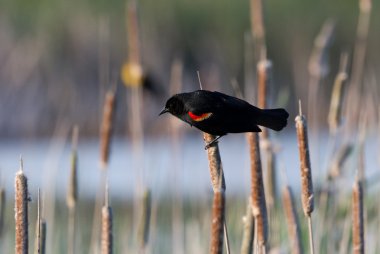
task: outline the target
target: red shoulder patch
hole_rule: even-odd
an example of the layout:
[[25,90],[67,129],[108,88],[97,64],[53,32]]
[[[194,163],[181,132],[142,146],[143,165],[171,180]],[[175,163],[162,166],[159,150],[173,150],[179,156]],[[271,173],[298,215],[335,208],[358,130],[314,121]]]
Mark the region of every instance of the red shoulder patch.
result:
[[196,121],[197,122],[202,121],[209,118],[212,114],[213,113],[204,113],[200,115],[197,115],[195,114],[190,111],[189,110],[188,114],[192,120]]

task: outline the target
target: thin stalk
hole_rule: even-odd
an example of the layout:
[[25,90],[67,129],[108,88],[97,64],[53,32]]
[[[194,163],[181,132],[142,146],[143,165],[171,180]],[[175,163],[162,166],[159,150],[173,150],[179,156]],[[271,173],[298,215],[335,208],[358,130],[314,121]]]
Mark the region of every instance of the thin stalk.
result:
[[313,254],[314,252],[314,246],[313,235],[312,222],[311,215],[312,214],[308,215],[307,220],[308,218],[308,233],[309,237],[310,253]]

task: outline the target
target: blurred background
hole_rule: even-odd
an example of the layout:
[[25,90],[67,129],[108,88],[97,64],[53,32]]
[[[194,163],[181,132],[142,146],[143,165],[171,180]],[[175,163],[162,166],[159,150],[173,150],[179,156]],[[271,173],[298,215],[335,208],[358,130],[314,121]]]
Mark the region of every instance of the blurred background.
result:
[[[45,213],[48,218],[60,218],[59,207],[63,207],[70,176],[71,135],[74,124],[79,127],[78,152],[78,179],[79,199],[84,202],[79,212],[86,223],[81,236],[83,241],[78,248],[86,249],[91,239],[91,219],[86,216],[104,182],[104,175],[99,162],[100,146],[99,136],[106,94],[109,89],[116,91],[116,107],[110,157],[107,168],[111,199],[115,205],[117,225],[115,231],[133,235],[132,214],[143,185],[152,191],[156,216],[164,220],[160,227],[161,238],[149,248],[153,253],[166,253],[179,247],[168,247],[173,235],[169,226],[171,199],[184,198],[184,222],[186,234],[200,234],[193,247],[185,248],[191,253],[202,253],[207,243],[199,232],[208,233],[210,200],[212,193],[203,138],[199,131],[170,116],[157,117],[167,99],[176,89],[185,92],[199,89],[197,70],[205,90],[217,90],[230,95],[243,94],[247,100],[256,103],[256,62],[260,57],[255,53],[251,35],[250,1],[210,0],[137,0],[137,16],[141,66],[145,72],[141,90],[137,95],[122,79],[123,66],[130,61],[127,6],[124,0],[61,1],[57,0],[1,0],[0,5],[0,182],[13,196],[13,182],[20,154],[24,157],[25,170],[30,182],[30,193],[35,212],[37,188],[41,188],[47,204]],[[324,184],[331,160],[336,155],[339,145],[351,142],[352,154],[346,166],[351,171],[343,182],[342,189],[350,190],[358,163],[366,166],[365,175],[374,182],[378,182],[378,142],[380,57],[380,5],[378,1],[373,2],[364,53],[363,69],[357,90],[349,88],[359,15],[359,3],[353,0],[320,1],[300,0],[266,1],[264,7],[266,55],[273,65],[273,74],[268,96],[268,107],[285,107],[290,114],[288,127],[280,133],[271,133],[277,156],[277,179],[285,179],[298,193],[300,186],[297,140],[293,121],[298,112],[298,99],[303,101],[303,113],[310,118],[310,143],[317,189]],[[240,221],[249,191],[249,156],[245,134],[224,136],[219,143],[227,183],[227,202],[230,206],[231,221]],[[365,128],[355,122],[350,132],[342,131],[332,139],[328,123],[328,116],[334,81],[340,67],[342,51],[348,53],[348,84],[345,89],[345,95],[350,89],[352,97],[344,97],[344,117],[350,115],[351,98],[361,98],[354,107],[359,114],[366,112]],[[329,24],[332,31],[322,51],[317,93],[310,92],[313,78],[313,50],[318,47],[318,35],[323,33],[324,24]],[[50,249],[65,251],[64,242],[60,241],[61,231],[50,244]],[[117,241],[117,251],[134,249],[133,239],[126,242]],[[239,249],[241,235],[232,233],[233,249]],[[176,66],[182,69],[180,80],[172,79]],[[242,228],[231,223],[232,232],[240,232]],[[12,249],[12,241],[4,241],[6,247]],[[7,218],[12,218],[10,205]],[[158,200],[165,200],[159,209]],[[123,210],[129,221],[124,222]],[[57,196],[59,203],[52,202]]]
[[[79,1],[75,3],[64,1],[36,1],[2,1],[0,19],[0,134],[1,138],[50,137],[59,118],[71,124],[76,123],[81,126],[81,135],[97,137],[100,121],[99,116],[105,89],[111,83],[106,77],[119,72],[127,57],[127,40],[125,10],[125,1]],[[169,94],[170,69],[174,59],[180,59],[184,66],[183,91],[191,91],[198,88],[197,70],[199,70],[206,89],[216,89],[232,95],[231,79],[236,79],[241,87],[244,82],[244,35],[250,32],[249,0],[234,2],[223,0],[216,4],[212,1],[163,0],[159,2],[145,0],[138,3],[141,44],[141,61],[156,85],[153,93],[148,90],[144,103],[145,131],[147,135],[161,133],[165,120],[155,118]],[[323,83],[323,93],[320,99],[321,112],[326,112],[333,82],[338,66],[340,54],[343,50],[353,52],[358,14],[358,1],[279,1],[265,1],[265,16],[267,54],[274,64],[274,75],[273,100],[277,99],[279,94],[287,94],[289,98],[286,107],[294,114],[298,98],[305,99],[309,77],[307,68],[314,41],[326,19],[335,19],[336,27],[328,57],[329,72]],[[380,53],[376,48],[380,43],[379,25],[380,17],[373,15],[370,23],[366,63],[368,76],[378,79]],[[125,135],[127,119],[125,93],[120,90],[116,133]],[[376,13],[380,8],[374,1],[373,12]]]

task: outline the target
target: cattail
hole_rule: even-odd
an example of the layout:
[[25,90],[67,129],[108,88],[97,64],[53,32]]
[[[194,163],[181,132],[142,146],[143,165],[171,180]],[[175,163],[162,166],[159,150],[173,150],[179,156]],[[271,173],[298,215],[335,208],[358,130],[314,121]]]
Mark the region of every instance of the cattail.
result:
[[0,189],[0,237],[2,236],[4,229],[5,214],[6,198],[6,193],[4,188],[2,186]]
[[68,190],[66,198],[66,203],[69,210],[68,233],[68,248],[67,250],[68,254],[72,254],[75,253],[75,213],[76,215],[75,209],[77,201],[78,195],[78,183],[77,179],[78,161],[77,151],[78,135],[79,130],[77,125],[73,127],[72,142],[71,164],[70,175]]
[[243,229],[244,227],[242,245],[241,250],[241,254],[251,254],[253,253],[253,249],[254,229],[254,219],[252,211],[252,201],[249,197],[247,207],[246,214],[243,218]]
[[298,144],[299,149],[300,165],[301,177],[302,199],[302,205],[304,213],[308,220],[309,235],[310,247],[310,252],[314,254],[314,248],[312,228],[311,215],[314,209],[314,199],[312,178],[311,169],[308,140],[307,129],[307,125],[306,118],[302,115],[301,102],[299,102],[299,115],[295,118],[296,125]]
[[[225,220],[225,193],[226,187],[218,144],[216,142],[211,146],[207,150],[211,180],[212,185],[214,194],[213,209],[213,213],[211,231],[211,244],[210,253],[222,253],[223,249],[223,231],[224,233],[227,253],[230,253],[230,248],[228,236],[227,227]],[[208,144],[214,140],[215,140],[215,136],[204,132],[204,139],[206,144]]]
[[250,3],[251,28],[252,34],[254,41],[253,46],[254,44],[254,51],[256,57],[255,61],[256,63],[260,56],[261,59],[266,59],[266,52],[265,31],[264,21],[263,8],[264,8],[262,0],[251,0]]
[[303,253],[303,249],[302,244],[300,231],[299,222],[296,209],[295,206],[294,198],[292,190],[290,186],[286,186],[283,191],[282,194],[283,204],[287,222],[289,239],[291,243],[291,253],[298,254]]
[[[207,149],[207,153],[208,157],[211,180],[211,181],[214,193],[220,188],[220,181],[221,183],[221,188],[225,191],[226,188],[225,183],[222,164],[218,146],[215,142],[212,146]],[[204,139],[206,143],[209,143],[215,139],[215,136],[212,135],[207,133],[204,133]],[[220,177],[222,177],[221,181]]]
[[113,251],[113,233],[112,235],[113,220],[112,209],[109,204],[108,197],[108,184],[106,187],[105,204],[102,209],[102,216],[101,225],[102,223],[101,230],[101,253],[104,254],[111,254]]
[[66,199],[66,203],[69,209],[74,209],[76,205],[78,193],[77,171],[78,169],[78,160],[77,149],[78,137],[79,129],[77,125],[75,125],[73,129],[72,138],[72,143],[71,162],[70,173],[69,184]]
[[336,133],[337,129],[341,125],[342,106],[344,91],[348,77],[347,71],[348,59],[348,53],[342,53],[340,61],[340,70],[335,79],[332,94],[330,105],[330,108],[328,116],[328,121],[330,133]]
[[313,184],[312,181],[311,165],[309,151],[308,139],[307,130],[307,124],[306,119],[302,113],[301,105],[299,105],[300,109],[300,114],[295,118],[296,126],[298,143],[300,163],[301,174],[302,194],[302,203],[304,214],[308,217],[313,212],[314,206]]
[[253,214],[255,218],[255,226],[257,243],[260,250],[265,249],[267,241],[268,235],[268,225],[267,212],[262,171],[261,162],[259,143],[259,138],[257,133],[248,133],[247,136],[249,144],[251,163],[251,192],[252,208]]
[[[266,108],[268,106],[267,97],[268,99],[269,90],[271,86],[272,78],[272,63],[270,60],[264,59],[259,61],[257,65],[258,87],[258,107],[262,108]],[[263,131],[262,135],[264,138],[268,138],[268,129],[264,128]]]
[[103,111],[103,117],[100,130],[100,160],[101,168],[104,169],[107,167],[109,160],[111,139],[112,135],[114,118],[115,114],[116,102],[115,91],[111,90],[107,92],[104,104]]
[[139,241],[140,249],[143,250],[145,249],[149,239],[150,224],[151,212],[151,202],[152,204],[151,195],[151,191],[147,188],[144,192],[142,200],[142,210],[141,208],[142,213],[140,219],[140,221],[138,231],[138,237]]
[[223,226],[225,222],[225,194],[223,189],[219,189],[214,192],[214,195],[212,209],[212,213],[211,236],[211,242],[210,253],[215,254],[222,254],[223,252],[223,236],[224,228]]
[[264,150],[266,154],[266,162],[267,160],[266,169],[267,167],[265,178],[265,187],[267,204],[269,209],[272,210],[274,207],[276,199],[276,191],[277,193],[276,186],[277,186],[276,179],[276,162],[275,153],[271,143],[268,139],[264,139],[262,143],[266,143],[264,146]]
[[28,254],[28,188],[27,179],[23,172],[23,162],[20,158],[20,169],[17,173],[15,179],[15,254]]
[[352,203],[352,216],[353,234],[352,238],[353,246],[353,253],[357,254],[361,254],[365,252],[364,231],[363,198],[363,189],[361,181],[357,179],[354,184],[353,186]]

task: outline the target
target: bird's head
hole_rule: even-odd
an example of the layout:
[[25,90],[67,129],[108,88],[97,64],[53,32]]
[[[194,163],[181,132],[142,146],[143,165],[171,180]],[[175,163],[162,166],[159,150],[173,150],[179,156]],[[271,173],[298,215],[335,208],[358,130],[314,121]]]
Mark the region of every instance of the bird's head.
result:
[[159,115],[161,115],[168,112],[176,116],[178,116],[184,113],[185,109],[185,107],[183,101],[176,95],[175,95],[168,99],[163,110],[161,111]]

